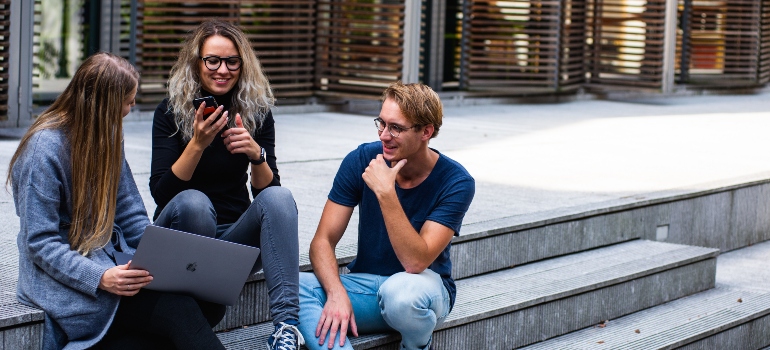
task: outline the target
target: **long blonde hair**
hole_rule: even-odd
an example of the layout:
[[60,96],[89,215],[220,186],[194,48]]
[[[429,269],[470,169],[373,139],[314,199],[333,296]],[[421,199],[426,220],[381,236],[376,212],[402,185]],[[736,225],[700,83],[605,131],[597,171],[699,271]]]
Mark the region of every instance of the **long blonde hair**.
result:
[[245,129],[252,131],[261,126],[267,113],[274,102],[274,97],[268,80],[263,73],[261,66],[245,34],[236,26],[228,22],[214,19],[203,22],[190,34],[182,45],[178,59],[171,70],[168,83],[169,99],[168,109],[174,114],[178,131],[182,133],[183,141],[187,142],[193,137],[193,126],[195,111],[192,102],[194,98],[199,97],[200,85],[200,53],[204,43],[209,37],[217,35],[231,40],[235,46],[242,60],[241,70],[239,80],[233,88],[235,92],[232,96],[230,116],[240,113]]
[[122,107],[139,82],[139,74],[127,60],[110,53],[96,53],[83,62],[64,91],[46,111],[36,119],[22,139],[12,158],[6,183],[10,183],[13,166],[22,154],[31,137],[39,131],[47,129],[61,129],[69,140],[72,177],[72,220],[68,234],[70,247],[83,255],[88,255],[91,251],[102,247],[109,242],[114,222],[119,181],[122,168]]

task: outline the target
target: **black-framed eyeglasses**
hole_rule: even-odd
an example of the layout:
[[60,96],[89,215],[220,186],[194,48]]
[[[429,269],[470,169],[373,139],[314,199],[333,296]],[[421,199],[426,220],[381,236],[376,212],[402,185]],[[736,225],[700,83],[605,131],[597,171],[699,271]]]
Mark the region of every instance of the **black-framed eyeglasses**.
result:
[[392,137],[396,138],[404,131],[421,126],[419,125],[414,125],[411,127],[404,127],[394,124],[386,124],[385,121],[380,118],[375,118],[374,120],[378,133],[382,133],[387,126],[388,131]]
[[226,67],[229,71],[235,71],[241,68],[242,60],[240,56],[235,56],[221,57],[211,55],[213,56],[200,57],[200,59],[204,61],[206,68],[212,71],[215,71],[219,69],[224,60]]

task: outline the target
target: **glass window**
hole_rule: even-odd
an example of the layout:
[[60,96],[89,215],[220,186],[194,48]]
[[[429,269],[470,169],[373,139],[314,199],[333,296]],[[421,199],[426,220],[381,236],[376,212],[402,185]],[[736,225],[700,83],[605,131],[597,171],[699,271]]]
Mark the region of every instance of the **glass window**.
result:
[[33,107],[44,107],[50,104],[64,89],[88,52],[89,14],[92,1],[78,0],[35,0],[34,5],[33,67]]

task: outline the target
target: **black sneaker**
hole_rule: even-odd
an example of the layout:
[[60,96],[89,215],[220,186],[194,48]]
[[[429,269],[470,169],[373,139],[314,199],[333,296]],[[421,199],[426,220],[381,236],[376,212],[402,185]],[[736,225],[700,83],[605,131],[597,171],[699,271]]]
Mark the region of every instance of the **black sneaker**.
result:
[[275,332],[268,337],[267,348],[269,350],[295,350],[305,343],[303,337],[296,326],[281,322],[275,326]]

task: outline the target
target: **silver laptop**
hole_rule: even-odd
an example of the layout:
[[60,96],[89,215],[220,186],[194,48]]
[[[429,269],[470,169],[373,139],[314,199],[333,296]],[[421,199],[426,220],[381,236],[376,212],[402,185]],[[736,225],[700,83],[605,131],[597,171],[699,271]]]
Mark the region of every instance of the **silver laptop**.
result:
[[152,225],[148,225],[133,257],[127,254],[116,252],[115,256],[117,264],[124,264],[131,260],[130,268],[148,270],[153,277],[153,281],[144,288],[152,290],[187,294],[199,299],[226,305],[232,305],[236,303],[243,287],[261,251],[257,248]]

